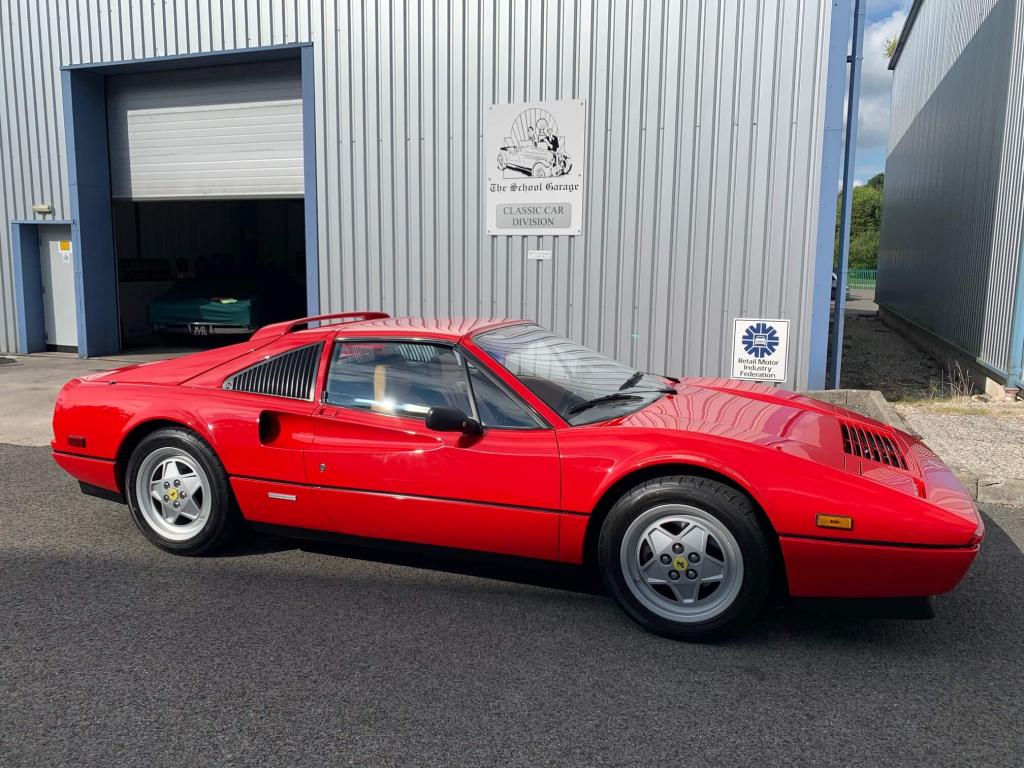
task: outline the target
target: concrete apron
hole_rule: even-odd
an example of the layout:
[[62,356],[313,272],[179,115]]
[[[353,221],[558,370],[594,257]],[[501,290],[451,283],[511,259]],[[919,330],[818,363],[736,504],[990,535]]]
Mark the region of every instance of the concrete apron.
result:
[[[879,391],[869,390],[837,389],[804,392],[810,397],[840,406],[919,437],[917,433],[908,427],[892,406]],[[950,465],[969,493],[978,503],[991,504],[1019,505],[1024,497],[1024,478],[1007,477],[983,474],[961,467]]]

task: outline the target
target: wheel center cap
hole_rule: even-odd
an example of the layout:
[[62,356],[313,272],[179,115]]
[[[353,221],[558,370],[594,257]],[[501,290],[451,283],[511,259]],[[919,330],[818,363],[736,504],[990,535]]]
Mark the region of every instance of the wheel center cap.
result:
[[168,492],[168,496],[172,501],[176,501],[179,496],[179,491],[175,488],[171,488]]
[[680,555],[675,557],[673,561],[673,566],[675,570],[680,572],[685,571],[689,568],[689,563],[687,559],[684,555]]

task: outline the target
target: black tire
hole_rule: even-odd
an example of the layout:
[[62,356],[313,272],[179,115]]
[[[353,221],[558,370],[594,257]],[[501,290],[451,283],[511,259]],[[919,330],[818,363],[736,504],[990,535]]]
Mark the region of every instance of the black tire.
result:
[[[223,466],[210,446],[196,434],[184,428],[163,428],[148,435],[136,446],[129,460],[125,476],[125,490],[132,519],[145,537],[156,546],[170,553],[192,556],[207,554],[225,545],[233,539],[242,528],[242,520]],[[201,528],[187,538],[178,541],[162,534],[148,521],[138,498],[137,485],[140,470],[149,457],[168,449],[186,457],[205,473],[209,488],[202,491],[210,494],[208,510]]]
[[[719,638],[738,629],[754,617],[764,605],[770,590],[775,565],[770,531],[748,497],[730,486],[706,478],[682,475],[656,478],[638,485],[622,496],[612,507],[601,528],[598,543],[598,564],[606,587],[626,613],[647,630],[668,638],[692,641],[705,641]],[[664,505],[682,505],[703,515],[710,526],[715,519],[735,539],[729,546],[741,554],[741,567],[733,570],[743,575],[732,578],[729,591],[720,596],[719,614],[703,619],[699,617],[669,618],[652,610],[651,603],[657,604],[657,597],[643,601],[634,592],[634,588],[643,594],[646,588],[636,583],[627,571],[632,546],[622,547],[628,531],[632,539],[648,519],[656,523],[662,510],[672,509]],[[654,563],[653,555],[641,569],[645,575],[662,567]],[[672,568],[666,567],[666,574],[681,567],[673,559]],[[672,589],[666,578],[666,584],[655,589]],[[712,596],[722,581],[719,585],[709,585]],[[673,578],[680,584],[679,572]],[[692,574],[682,570],[687,579]]]

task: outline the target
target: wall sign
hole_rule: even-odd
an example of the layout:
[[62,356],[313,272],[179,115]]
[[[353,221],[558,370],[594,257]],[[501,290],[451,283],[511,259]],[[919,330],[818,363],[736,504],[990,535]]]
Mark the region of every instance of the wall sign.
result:
[[585,102],[578,99],[520,104],[496,104],[489,107],[485,127],[486,219],[488,235],[578,235],[582,234],[585,133]]
[[59,253],[61,258],[61,263],[71,263],[72,259],[72,243],[68,240],[60,240],[58,246]]
[[762,381],[786,381],[787,375],[789,321],[780,319],[764,319],[736,318],[735,322],[732,378]]

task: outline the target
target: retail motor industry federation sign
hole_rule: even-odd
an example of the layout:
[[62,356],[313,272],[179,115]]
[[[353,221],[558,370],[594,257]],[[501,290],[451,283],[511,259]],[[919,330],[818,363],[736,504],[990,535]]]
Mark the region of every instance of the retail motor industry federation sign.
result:
[[492,105],[488,108],[485,129],[486,226],[488,235],[578,235],[582,234],[585,133],[585,102],[578,99],[542,102]]
[[761,381],[785,381],[787,376],[789,320],[737,318],[734,322],[734,336],[732,378]]

